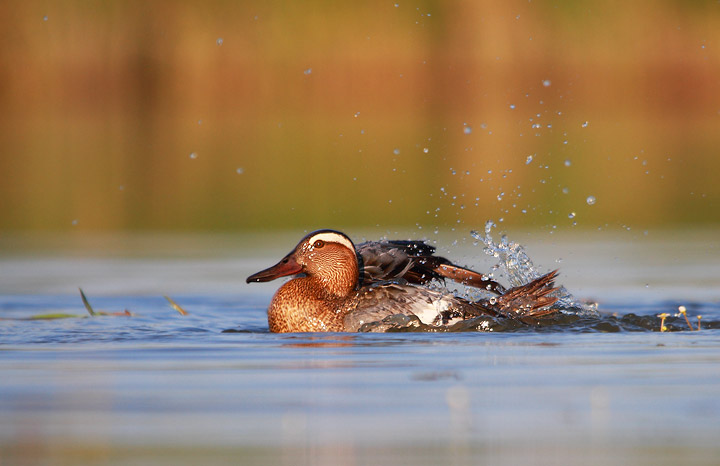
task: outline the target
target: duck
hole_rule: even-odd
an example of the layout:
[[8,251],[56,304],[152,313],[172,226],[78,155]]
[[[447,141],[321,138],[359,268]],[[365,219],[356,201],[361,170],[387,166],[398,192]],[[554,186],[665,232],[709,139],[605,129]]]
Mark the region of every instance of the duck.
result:
[[[480,273],[453,263],[446,258],[435,255],[436,248],[421,240],[399,240],[367,241],[356,246],[347,234],[331,229],[321,229],[310,233],[301,239],[294,249],[273,266],[253,274],[246,279],[247,283],[271,281],[281,277],[293,276],[278,289],[271,300],[267,311],[269,330],[276,333],[299,332],[343,332],[388,331],[403,325],[435,330],[447,329],[458,323],[483,316],[495,319],[508,319],[524,324],[532,324],[557,312],[552,306],[557,300],[553,295],[557,270],[548,273],[524,285],[508,289]],[[483,291],[492,297],[472,301],[431,285],[448,280]]]

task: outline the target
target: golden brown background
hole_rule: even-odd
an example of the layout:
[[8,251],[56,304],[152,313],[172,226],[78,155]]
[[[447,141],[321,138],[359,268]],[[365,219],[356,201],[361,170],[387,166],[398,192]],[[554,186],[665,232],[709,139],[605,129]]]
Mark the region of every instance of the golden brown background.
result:
[[456,2],[391,0],[361,2],[7,1],[0,3],[0,149],[0,228],[7,230],[252,230],[278,228],[421,226],[425,229],[476,228],[491,218],[512,225],[547,229],[580,228],[688,227],[720,222],[720,3],[713,1],[472,1]]

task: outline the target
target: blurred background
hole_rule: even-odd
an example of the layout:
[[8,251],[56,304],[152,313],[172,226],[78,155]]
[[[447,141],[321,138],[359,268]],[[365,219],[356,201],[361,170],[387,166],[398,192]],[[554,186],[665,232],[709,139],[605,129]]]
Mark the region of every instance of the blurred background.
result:
[[0,45],[0,229],[8,231],[250,231],[328,227],[421,229],[420,236],[443,230],[480,228],[490,218],[507,227],[547,230],[709,227],[720,222],[720,4],[716,1],[418,1],[396,0],[358,2],[156,1],[10,1],[0,3],[2,29]]

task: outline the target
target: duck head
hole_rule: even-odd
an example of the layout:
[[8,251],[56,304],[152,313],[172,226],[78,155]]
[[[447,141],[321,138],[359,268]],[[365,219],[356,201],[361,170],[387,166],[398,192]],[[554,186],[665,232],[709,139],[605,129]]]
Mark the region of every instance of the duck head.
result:
[[325,229],[312,232],[303,238],[294,249],[276,264],[269,268],[256,273],[247,278],[247,283],[256,282],[267,282],[283,276],[302,274],[317,282],[330,293],[340,296],[347,295],[358,286],[359,273],[358,262],[355,247],[351,240],[344,234],[337,231]]

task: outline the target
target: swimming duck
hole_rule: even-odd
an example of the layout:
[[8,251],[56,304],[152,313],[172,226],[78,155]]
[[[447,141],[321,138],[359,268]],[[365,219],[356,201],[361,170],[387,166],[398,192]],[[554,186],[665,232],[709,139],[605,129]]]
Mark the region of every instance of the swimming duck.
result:
[[[551,272],[525,285],[506,290],[499,284],[472,270],[453,264],[445,258],[434,255],[435,248],[421,241],[393,241],[365,242],[356,247],[348,236],[338,231],[325,229],[307,234],[293,250],[276,264],[247,278],[247,283],[270,281],[283,276],[297,275],[293,279],[282,285],[274,295],[268,309],[268,324],[271,332],[335,332],[384,331],[396,325],[398,318],[435,328],[443,328],[465,319],[481,316],[504,318],[526,322],[553,314],[556,310],[551,308],[557,299],[551,296],[557,271]],[[472,301],[425,286],[431,281],[448,279],[476,288],[481,288],[498,296],[493,298]]]

